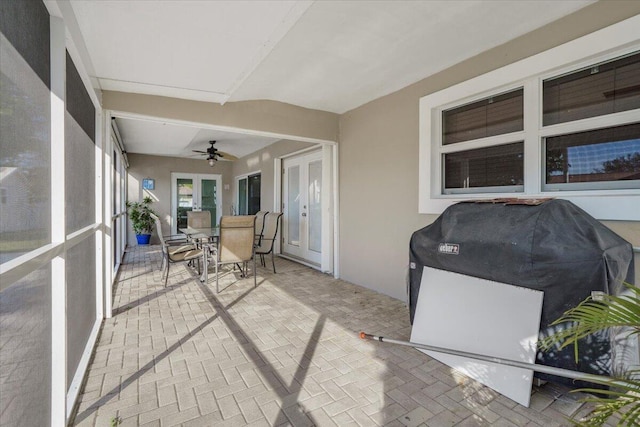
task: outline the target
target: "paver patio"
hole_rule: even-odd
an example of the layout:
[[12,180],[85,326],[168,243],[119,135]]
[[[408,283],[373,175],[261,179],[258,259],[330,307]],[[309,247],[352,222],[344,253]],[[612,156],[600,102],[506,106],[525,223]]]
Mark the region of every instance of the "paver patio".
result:
[[565,388],[552,384],[534,388],[530,409],[519,405],[412,348],[362,341],[357,337],[360,330],[404,340],[410,337],[408,310],[402,302],[283,259],[277,259],[277,275],[269,269],[258,268],[258,287],[254,288],[252,278],[240,280],[217,294],[212,276],[208,285],[196,281],[196,273],[184,265],[172,266],[167,289],[160,280],[160,247],[131,247],[126,255],[114,294],[114,317],[105,320],[78,404],[73,426],[172,426],[176,425],[193,426],[376,426],[569,426],[566,416],[585,413],[590,409],[576,401],[581,396],[567,395]]

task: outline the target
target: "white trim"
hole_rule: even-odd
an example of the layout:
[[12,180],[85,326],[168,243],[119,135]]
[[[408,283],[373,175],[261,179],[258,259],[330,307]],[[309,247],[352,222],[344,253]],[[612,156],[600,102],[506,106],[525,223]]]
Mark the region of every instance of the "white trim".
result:
[[108,240],[106,231],[112,226],[106,223],[107,214],[104,210],[108,205],[104,199],[108,193],[105,189],[108,180],[103,178],[109,175],[105,173],[105,156],[103,132],[103,115],[100,105],[98,104],[95,111],[95,211],[95,221],[100,225],[95,237],[95,273],[96,319],[102,319],[104,315],[104,292],[108,282],[107,278],[108,272],[106,261],[107,254],[113,253],[109,249],[111,246]]
[[62,19],[50,16],[51,70],[51,227],[52,248],[56,251],[46,251],[38,259],[47,258],[55,253],[55,257],[51,258],[51,403],[51,426],[62,427],[67,425],[66,411],[67,355],[66,283],[65,215],[66,205],[64,178],[65,174],[65,125],[66,67],[65,26]]
[[[440,112],[454,102],[463,103],[486,96],[490,93],[501,93],[509,89],[525,84],[525,112],[531,117],[537,117],[538,123],[529,123],[525,113],[525,127],[523,135],[540,134],[541,124],[541,112],[532,111],[526,97],[541,93],[541,79],[607,59],[630,53],[640,48],[640,15],[577,39],[421,98],[419,104],[419,213],[439,214],[450,205],[463,200],[479,198],[496,197],[497,193],[466,194],[462,196],[441,195],[440,180],[432,177],[442,177],[439,156],[443,148],[432,142],[439,140]],[[640,211],[636,208],[640,202],[640,190],[616,190],[613,196],[610,191],[542,191],[540,172],[542,165],[542,155],[539,144],[535,146],[525,138],[525,193],[498,193],[502,197],[561,197],[571,201],[599,219],[624,220],[640,220]],[[639,118],[637,110],[588,120],[590,125],[597,126],[611,120],[628,122]],[[553,129],[570,129],[581,124],[572,122],[567,124],[555,125]],[[602,197],[607,197],[607,203],[602,203]],[[474,94],[471,99],[468,94]]]
[[68,391],[66,399],[67,403],[66,412],[67,421],[69,421],[73,411],[78,396],[93,353],[93,349],[96,343],[98,335],[102,322],[99,316],[95,321],[79,363]]
[[112,304],[111,297],[113,280],[115,275],[114,268],[114,250],[116,250],[118,239],[114,234],[114,229],[113,224],[118,221],[118,217],[114,218],[112,214],[114,210],[113,198],[115,189],[113,187],[114,165],[116,161],[112,154],[115,149],[113,146],[111,122],[111,116],[107,111],[100,114],[103,124],[101,135],[103,136],[103,148],[104,164],[103,173],[104,179],[102,180],[104,191],[103,222],[109,231],[108,233],[103,233],[105,250],[103,260],[104,272],[103,287],[97,290],[101,295],[102,303],[101,307],[103,312],[101,317],[108,318],[112,318]]
[[[276,157],[274,160],[274,191],[273,211],[283,213],[282,206],[282,158]],[[276,240],[274,247],[274,253],[279,254],[281,253],[281,243],[283,234],[282,225],[282,220],[281,218],[280,231],[280,238]]]
[[333,148],[333,223],[333,258],[334,256],[333,265],[333,277],[339,280],[340,276],[339,250],[340,246],[339,233],[340,224],[339,219],[339,202],[340,198],[338,197],[339,191],[339,154],[339,145],[334,143]]
[[43,246],[10,260],[0,264],[0,291],[4,290],[24,277],[48,264],[55,258],[62,255],[64,251],[64,243],[52,243]]
[[334,236],[333,231],[333,202],[331,196],[333,192],[333,172],[332,174],[333,163],[332,146],[325,145],[321,147],[322,151],[322,169],[321,174],[322,178],[321,197],[322,208],[321,217],[322,230],[321,237],[321,271],[327,273],[333,273],[333,263],[334,259],[333,254],[334,247],[333,240]]
[[296,257],[291,255],[281,253],[276,256],[282,257],[281,258],[289,260],[308,267],[312,268],[316,270],[321,271],[321,267],[319,264],[315,264],[306,260],[305,259]]

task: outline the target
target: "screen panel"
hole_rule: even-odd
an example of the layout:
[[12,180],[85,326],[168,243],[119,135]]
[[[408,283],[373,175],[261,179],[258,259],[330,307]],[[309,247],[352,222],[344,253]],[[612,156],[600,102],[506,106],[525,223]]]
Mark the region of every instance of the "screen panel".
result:
[[96,219],[95,204],[95,109],[73,63],[67,53],[66,113],[65,118],[65,163],[66,232],[68,234],[95,223]]
[[[0,265],[51,242],[51,158],[50,39],[49,14],[41,1],[2,0],[0,4],[0,246]],[[51,351],[52,329],[51,322],[51,265],[46,265],[14,282],[0,281],[0,423],[4,426],[45,426],[51,424]]]
[[0,412],[3,426],[45,426],[50,424],[51,391],[51,269],[49,264],[6,287],[0,287]]
[[72,381],[96,320],[96,253],[95,234],[80,243],[67,252],[66,272],[67,276],[67,389]]

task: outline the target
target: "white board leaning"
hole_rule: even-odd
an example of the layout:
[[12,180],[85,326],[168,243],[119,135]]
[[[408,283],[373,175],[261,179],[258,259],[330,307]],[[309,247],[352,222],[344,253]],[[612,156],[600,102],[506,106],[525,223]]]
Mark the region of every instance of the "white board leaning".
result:
[[[412,342],[535,364],[539,326],[544,292],[431,268],[424,267],[411,335]],[[524,406],[529,407],[533,374],[532,370],[513,367],[430,351],[419,350],[506,396]]]

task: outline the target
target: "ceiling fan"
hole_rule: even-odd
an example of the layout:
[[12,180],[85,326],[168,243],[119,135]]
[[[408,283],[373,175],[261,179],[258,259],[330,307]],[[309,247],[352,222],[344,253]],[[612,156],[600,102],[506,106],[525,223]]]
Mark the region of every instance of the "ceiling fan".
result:
[[193,152],[201,154],[207,155],[206,159],[210,166],[214,166],[215,162],[220,158],[227,160],[237,160],[237,157],[224,152],[220,151],[214,147],[216,140],[208,142],[212,145],[205,151],[199,150],[192,150]]

